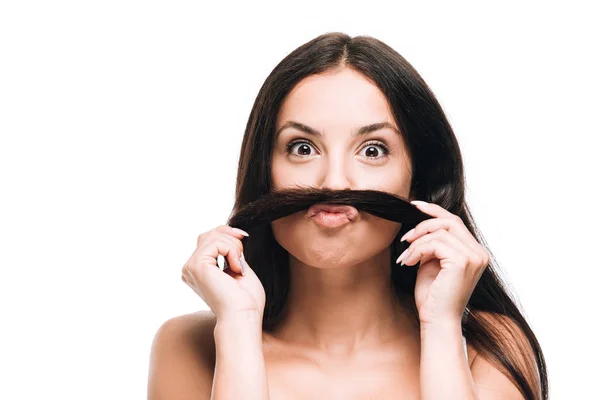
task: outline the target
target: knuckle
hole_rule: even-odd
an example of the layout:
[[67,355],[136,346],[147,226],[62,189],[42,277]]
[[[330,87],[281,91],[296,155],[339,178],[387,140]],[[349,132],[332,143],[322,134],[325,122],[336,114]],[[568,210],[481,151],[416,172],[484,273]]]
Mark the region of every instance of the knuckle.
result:
[[488,253],[486,251],[483,256],[483,265],[487,266],[488,265],[490,261],[490,257]]
[[186,264],[182,269],[181,273],[182,277],[186,283],[189,283],[189,279],[195,279],[195,278],[198,274],[197,268],[194,266],[190,264]]
[[202,238],[203,239],[198,241],[198,246],[200,246],[208,243],[215,240],[219,235],[215,230],[211,230],[209,231],[208,231],[202,235],[201,234]]
[[242,242],[238,239],[231,236],[221,237],[221,242],[224,248],[225,249],[230,252],[237,250],[241,253],[243,251],[243,247]]
[[216,242],[218,249],[224,252],[230,252],[235,246],[232,242],[226,239],[226,238],[221,237],[216,240]]
[[211,238],[214,238],[219,236],[220,234],[216,227],[213,229],[209,231],[207,236]]
[[240,253],[243,252],[243,245],[240,240],[236,239],[235,241],[235,245],[238,250]]
[[220,225],[216,227],[215,230],[216,231],[220,233],[226,233],[230,231],[230,227],[226,225]]
[[440,238],[450,233],[445,229],[437,229],[432,235],[434,239]]
[[181,270],[182,275],[189,275],[193,274],[194,270],[194,266],[191,262],[187,262],[182,268],[182,272]]
[[197,242],[198,246],[202,243],[203,243],[213,238],[217,235],[217,233],[214,228],[211,230],[201,233],[198,237]]

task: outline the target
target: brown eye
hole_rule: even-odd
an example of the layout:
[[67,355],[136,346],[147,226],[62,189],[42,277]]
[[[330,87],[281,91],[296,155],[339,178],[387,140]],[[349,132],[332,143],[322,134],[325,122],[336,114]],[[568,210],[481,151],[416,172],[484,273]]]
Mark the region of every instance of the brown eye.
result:
[[366,155],[369,157],[377,157],[379,154],[379,150],[374,146],[370,146],[367,148]]
[[290,143],[286,146],[286,150],[290,155],[299,157],[308,156],[312,155],[314,149],[311,144],[305,141],[297,141]]
[[366,158],[375,159],[381,159],[389,154],[389,149],[382,143],[376,142],[374,143],[367,143],[361,150],[361,154],[363,151]]

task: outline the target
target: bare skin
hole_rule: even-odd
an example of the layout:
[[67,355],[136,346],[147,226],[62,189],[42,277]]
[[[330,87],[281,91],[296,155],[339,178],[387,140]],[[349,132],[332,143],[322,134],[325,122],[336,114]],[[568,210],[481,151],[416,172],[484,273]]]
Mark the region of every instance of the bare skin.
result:
[[[335,229],[320,226],[301,212],[273,222],[274,236],[290,255],[291,285],[286,316],[273,332],[262,332],[262,345],[270,399],[419,399],[421,345],[419,328],[413,324],[397,301],[390,285],[390,256],[388,247],[402,225],[361,212],[356,220]],[[322,136],[306,133],[296,127],[282,129],[276,140],[272,161],[272,185],[277,188],[307,185],[335,189],[374,189],[387,191],[408,198],[412,173],[410,156],[384,96],[376,86],[355,71],[345,68],[335,72],[306,78],[287,96],[278,116],[276,131],[293,120],[320,132]],[[152,351],[148,395],[149,400],[210,398],[215,364],[215,314],[206,311],[176,317],[166,322],[157,333]],[[482,399],[521,398],[512,383],[489,363],[468,345],[468,363],[472,373]],[[383,122],[391,125],[365,135],[352,136],[361,127]],[[285,147],[298,139],[307,143],[298,143]]]
[[[419,347],[402,348],[398,345],[391,345],[387,353],[378,352],[355,359],[335,359],[302,347],[291,345],[275,338],[270,334],[263,332],[263,345],[271,400],[301,399],[419,399]],[[159,374],[150,370],[149,399],[210,399],[215,360],[215,345],[213,333],[216,323],[216,316],[210,311],[200,311],[172,318],[163,325],[163,350],[153,353],[153,365],[164,366]],[[469,366],[473,363],[477,352],[468,345]]]

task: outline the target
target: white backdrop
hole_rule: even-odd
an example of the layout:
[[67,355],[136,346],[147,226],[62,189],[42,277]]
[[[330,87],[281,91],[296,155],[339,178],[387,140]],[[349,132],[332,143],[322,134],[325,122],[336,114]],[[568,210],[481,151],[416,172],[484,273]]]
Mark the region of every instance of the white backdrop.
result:
[[194,251],[197,235],[225,222],[232,206],[238,154],[247,118],[258,90],[274,66],[293,49],[320,34],[333,31],[374,36],[395,48],[419,71],[439,99],[459,139],[466,167],[469,203],[478,223],[518,297],[547,357],[552,399],[586,398],[597,392],[598,332],[592,328],[598,309],[598,245],[597,174],[599,64],[597,15],[583,2],[499,3],[494,7],[480,3],[383,2],[351,3],[317,2],[207,6],[195,1],[118,1],[5,1],[0,4],[0,307],[0,399],[145,399],[150,346],[157,328],[171,317],[208,308],[180,278],[182,265]]

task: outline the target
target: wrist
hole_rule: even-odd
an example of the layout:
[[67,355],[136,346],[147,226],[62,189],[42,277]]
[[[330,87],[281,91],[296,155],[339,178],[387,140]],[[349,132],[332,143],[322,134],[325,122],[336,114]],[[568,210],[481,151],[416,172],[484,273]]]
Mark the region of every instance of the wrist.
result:
[[444,334],[460,332],[462,336],[462,321],[460,318],[458,319],[437,320],[433,322],[429,322],[425,323],[421,322],[420,329],[421,335],[438,334]]
[[217,317],[217,320],[214,331],[215,337],[217,340],[220,336],[241,335],[247,336],[250,335],[257,335],[262,336],[262,314],[257,310],[245,310],[243,311],[238,311]]

